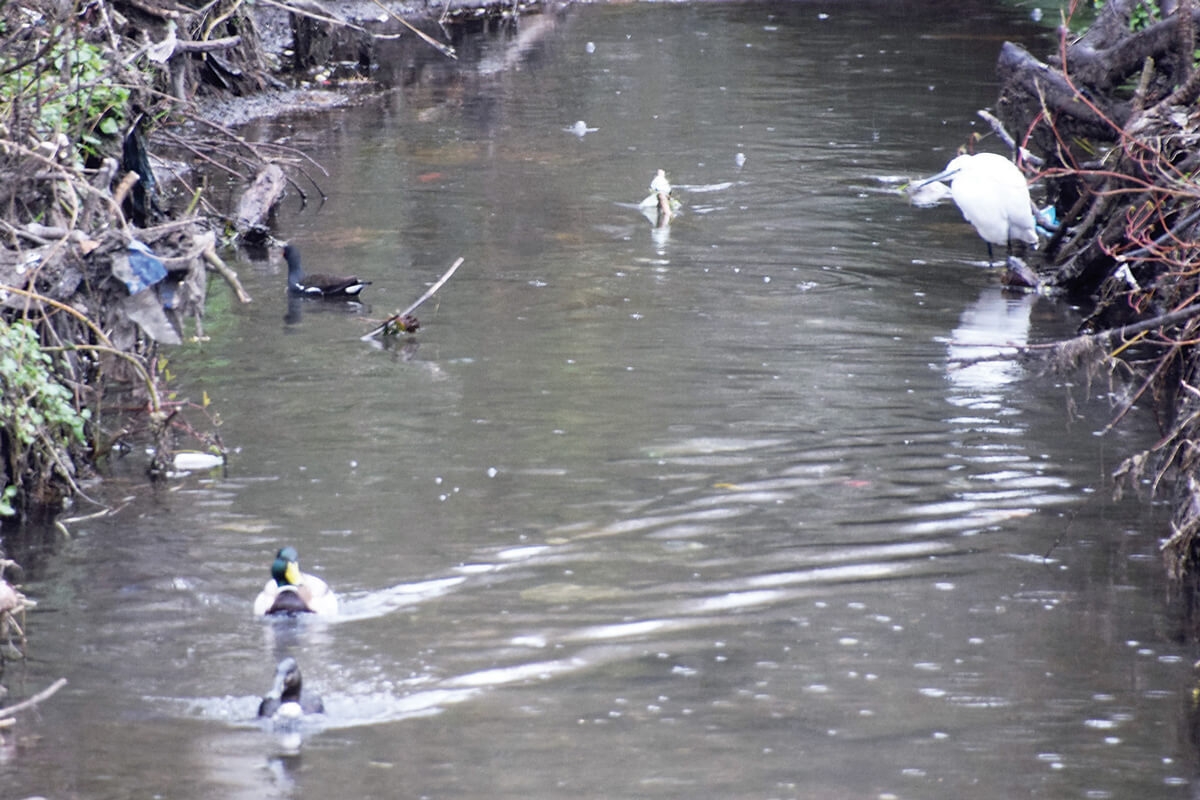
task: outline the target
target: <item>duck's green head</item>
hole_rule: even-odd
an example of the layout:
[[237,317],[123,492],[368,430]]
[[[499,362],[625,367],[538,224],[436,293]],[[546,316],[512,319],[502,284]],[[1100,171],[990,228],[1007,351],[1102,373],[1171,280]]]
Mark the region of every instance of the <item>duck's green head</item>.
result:
[[293,586],[298,584],[300,579],[300,571],[298,563],[298,554],[294,547],[286,546],[279,550],[272,565],[271,574],[278,586]]

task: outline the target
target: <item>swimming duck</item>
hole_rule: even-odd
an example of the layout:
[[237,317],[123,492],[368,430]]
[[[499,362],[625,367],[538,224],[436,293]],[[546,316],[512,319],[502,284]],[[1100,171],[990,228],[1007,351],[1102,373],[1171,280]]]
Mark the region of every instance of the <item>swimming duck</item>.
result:
[[318,694],[302,692],[302,677],[296,660],[289,656],[280,661],[277,667],[272,687],[268,694],[262,698],[258,711],[258,717],[285,720],[297,719],[306,714],[324,713],[323,702]]
[[304,276],[299,251],[294,245],[289,244],[284,247],[283,254],[288,266],[288,290],[291,294],[309,297],[319,297],[339,299],[356,298],[363,289],[372,282],[352,276],[340,276],[317,274]]
[[299,567],[297,550],[290,546],[285,546],[278,551],[271,569],[272,579],[268,581],[253,603],[255,616],[270,615],[294,615],[298,613],[335,614],[337,610],[337,597],[322,579],[302,572]]

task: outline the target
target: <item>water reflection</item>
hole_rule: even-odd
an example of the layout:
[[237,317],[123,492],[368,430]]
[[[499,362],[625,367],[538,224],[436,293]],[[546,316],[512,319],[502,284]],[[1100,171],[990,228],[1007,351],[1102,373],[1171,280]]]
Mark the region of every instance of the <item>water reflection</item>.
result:
[[959,392],[950,401],[967,408],[995,410],[1003,404],[1003,389],[1024,373],[1016,356],[1017,349],[1028,343],[1031,314],[1038,297],[1034,294],[1006,292],[999,287],[989,287],[963,313],[960,325],[952,333],[948,349],[951,368],[948,374]]
[[343,315],[360,319],[364,319],[370,315],[370,306],[359,301],[312,298],[288,294],[286,298],[287,309],[283,318],[286,327],[301,324],[305,313],[312,314],[332,314]]

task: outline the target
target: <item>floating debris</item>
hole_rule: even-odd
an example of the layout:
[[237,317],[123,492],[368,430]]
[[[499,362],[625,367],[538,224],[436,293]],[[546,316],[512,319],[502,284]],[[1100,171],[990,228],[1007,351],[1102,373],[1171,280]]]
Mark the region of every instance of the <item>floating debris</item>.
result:
[[593,127],[589,127],[585,121],[579,120],[571,126],[562,129],[563,131],[576,135],[582,138],[588,133],[598,131],[598,128]]
[[441,277],[419,298],[405,309],[392,315],[359,339],[365,341],[381,335],[393,335],[415,331],[420,327],[419,321],[411,313],[431,297],[444,285],[464,261],[464,257],[459,257]]
[[223,466],[225,462],[224,456],[220,454],[209,453],[197,451],[181,451],[174,454],[173,467],[178,472],[204,471],[213,469]]
[[[0,639],[0,660],[15,660],[24,658],[24,650],[26,639],[24,630],[25,610],[34,603],[0,576]],[[0,560],[0,569],[10,566],[16,566],[14,561]],[[19,643],[14,643],[14,636]]]
[[672,196],[673,189],[663,169],[658,169],[650,184],[650,190],[651,194],[639,203],[639,207],[656,228],[661,229],[667,227],[676,214],[682,203]]

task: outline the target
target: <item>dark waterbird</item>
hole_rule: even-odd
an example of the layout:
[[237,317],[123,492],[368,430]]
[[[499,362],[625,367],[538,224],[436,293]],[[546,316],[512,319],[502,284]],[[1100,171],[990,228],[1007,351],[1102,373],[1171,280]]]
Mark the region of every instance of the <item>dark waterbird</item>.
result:
[[301,674],[296,660],[289,656],[280,661],[277,667],[272,687],[268,694],[263,697],[258,710],[258,717],[263,718],[286,720],[297,719],[307,714],[324,713],[323,702],[318,694],[303,691]]
[[371,283],[356,276],[340,276],[321,274],[304,275],[299,250],[293,245],[289,244],[284,247],[283,254],[288,266],[288,292],[299,296],[338,299],[356,298],[363,289]]

